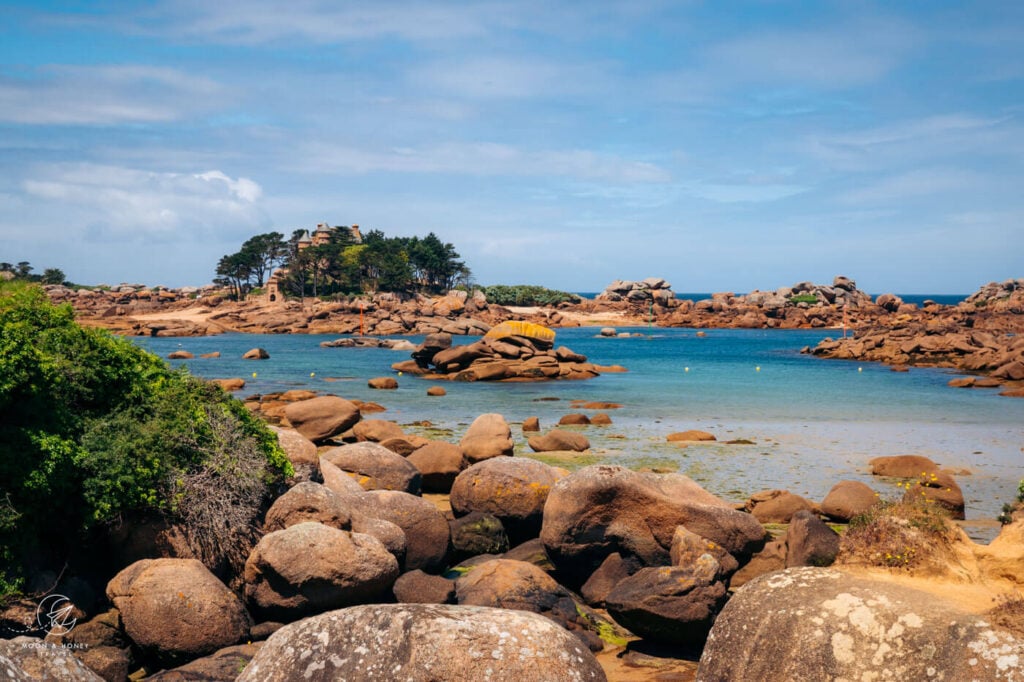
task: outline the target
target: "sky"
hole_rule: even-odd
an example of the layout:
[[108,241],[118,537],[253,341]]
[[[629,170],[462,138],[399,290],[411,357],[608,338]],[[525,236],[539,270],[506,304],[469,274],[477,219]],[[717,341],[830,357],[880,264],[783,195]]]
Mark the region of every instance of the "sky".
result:
[[217,261],[257,233],[355,224],[393,236],[435,235],[453,244],[480,284],[537,284],[570,291],[599,291],[616,279],[666,278],[677,292],[748,291],[849,276],[866,292],[967,294],[988,282],[1024,276],[1024,4],[1015,0],[975,2],[606,1],[350,2],[345,0],[60,2],[0,3],[0,261],[59,268],[77,284],[202,285],[214,278]]

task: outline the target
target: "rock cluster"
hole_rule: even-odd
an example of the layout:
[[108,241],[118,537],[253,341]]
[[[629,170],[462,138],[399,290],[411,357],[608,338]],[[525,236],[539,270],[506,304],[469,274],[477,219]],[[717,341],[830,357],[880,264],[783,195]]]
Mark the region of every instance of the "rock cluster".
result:
[[667,308],[672,306],[675,298],[670,284],[663,279],[654,277],[650,277],[640,281],[632,281],[616,280],[606,287],[604,291],[597,295],[594,299],[600,301],[617,302],[624,301],[636,304],[652,303]]
[[[592,652],[636,638],[697,651],[708,641],[697,679],[762,679],[764,660],[743,652],[764,648],[760,632],[793,632],[801,646],[783,650],[778,669],[848,673],[846,653],[879,649],[871,631],[852,631],[845,623],[844,603],[888,624],[890,603],[905,596],[867,582],[832,580],[833,573],[777,573],[784,568],[854,563],[856,559],[821,515],[842,523],[878,504],[878,496],[864,483],[839,482],[820,505],[783,490],[757,492],[742,505],[725,502],[682,474],[639,473],[619,466],[593,465],[570,472],[515,454],[511,428],[500,414],[480,414],[458,443],[426,440],[380,418],[330,425],[330,413],[353,414],[352,402],[295,391],[285,413],[327,445],[320,449],[294,429],[277,427],[280,443],[306,473],[270,505],[241,575],[218,577],[197,560],[184,558],[143,559],[127,566],[110,581],[105,592],[114,608],[88,619],[58,641],[89,646],[70,650],[84,666],[109,679],[125,679],[130,670],[167,668],[164,679],[216,678],[231,668],[244,679],[360,679],[368,670],[444,679],[518,678],[533,679],[606,679]],[[874,474],[906,479],[906,501],[962,510],[963,497],[949,473],[922,456],[877,457],[868,464]],[[1020,565],[1024,520],[1015,521],[989,546],[977,551],[977,566],[1005,580]],[[947,645],[943,628],[921,628],[904,619],[905,634],[885,631],[921,651],[944,649],[937,661],[958,670],[966,664],[962,647]],[[1021,642],[1000,635],[995,640],[975,621],[940,606],[942,617],[952,616],[974,637],[1014,654]],[[817,630],[788,615],[834,610]],[[986,679],[1001,679],[998,659],[978,661]],[[0,646],[0,665],[16,672],[35,661],[12,660]],[[768,583],[782,606],[765,611],[761,591]],[[814,576],[843,589],[804,592]],[[448,493],[448,506],[439,506],[421,490]],[[773,538],[764,524],[788,524],[782,533]],[[885,594],[890,601],[866,599],[868,594]],[[982,658],[988,650],[968,645]]]
[[950,383],[960,387],[993,387],[1007,384],[1007,395],[1024,395],[1019,389],[1024,385],[1024,338],[1020,333],[1024,323],[1024,287],[1019,284],[1022,280],[1009,280],[1001,284],[989,284],[957,306],[928,305],[917,315],[902,314],[879,317],[872,324],[859,327],[854,335],[838,339],[827,338],[812,349],[804,350],[818,356],[829,358],[882,362],[898,368],[910,365],[954,368],[967,373],[986,375],[993,380],[984,382],[968,377]]
[[[488,304],[481,291],[471,296],[463,291],[453,291],[442,297],[432,297],[416,294],[379,293],[346,301],[324,302],[318,300],[269,302],[258,298],[236,303],[228,300],[220,290],[211,287],[170,290],[160,287],[152,289],[136,286],[72,290],[61,286],[47,286],[46,290],[52,301],[72,303],[81,322],[110,328],[120,333],[150,336],[191,336],[233,332],[260,333],[322,333],[366,335],[426,334],[441,331],[454,335],[483,334],[495,323],[508,319],[510,312],[502,307]],[[178,313],[187,309],[192,314],[185,318]]]
[[[393,364],[392,369],[429,378],[462,381],[537,381],[557,379],[586,379],[598,376],[601,371],[622,371],[621,368],[602,367],[588,362],[586,356],[574,352],[564,346],[554,347],[554,333],[538,325],[530,325],[549,332],[551,337],[521,331],[522,325],[531,323],[507,323],[497,326],[483,338],[473,343],[453,346],[449,334],[432,334],[412,353],[414,359]],[[506,334],[499,331],[506,325],[514,325]]]
[[884,312],[879,304],[872,302],[870,295],[857,289],[855,281],[842,275],[835,277],[831,285],[803,282],[771,291],[756,290],[744,295],[729,293],[714,293],[711,298],[695,301],[684,300],[667,316],[658,320],[662,326],[761,328],[819,328],[851,324]]

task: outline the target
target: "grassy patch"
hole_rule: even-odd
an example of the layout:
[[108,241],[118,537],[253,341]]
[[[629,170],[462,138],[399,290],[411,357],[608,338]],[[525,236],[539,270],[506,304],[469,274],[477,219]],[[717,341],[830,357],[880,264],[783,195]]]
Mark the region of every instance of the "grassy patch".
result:
[[911,503],[899,501],[883,503],[852,519],[841,541],[839,562],[902,569],[918,568],[931,565],[941,568],[947,561],[953,532],[948,513],[939,505],[925,501]]

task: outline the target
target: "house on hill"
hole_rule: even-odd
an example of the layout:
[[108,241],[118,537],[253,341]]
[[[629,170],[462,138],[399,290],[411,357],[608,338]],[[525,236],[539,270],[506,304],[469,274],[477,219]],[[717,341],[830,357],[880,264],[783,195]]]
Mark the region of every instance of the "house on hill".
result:
[[[319,223],[313,232],[306,230],[296,243],[298,250],[301,251],[311,246],[318,246],[327,243],[336,230],[348,230],[356,243],[362,243],[362,236],[358,225],[346,226],[331,226],[326,223]],[[264,298],[268,302],[284,301],[280,289],[280,281],[287,275],[287,268],[278,268],[268,279],[265,286]]]

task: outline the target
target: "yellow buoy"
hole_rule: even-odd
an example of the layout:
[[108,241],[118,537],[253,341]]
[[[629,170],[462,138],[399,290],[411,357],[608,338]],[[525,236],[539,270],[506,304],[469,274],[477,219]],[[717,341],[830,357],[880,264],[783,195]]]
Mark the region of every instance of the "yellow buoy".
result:
[[310,377],[315,377],[315,372],[311,372],[310,375]]
[[689,372],[690,370],[690,368],[689,367],[685,367],[684,370],[684,372]]
[[256,378],[257,377],[257,373],[255,372],[253,372],[252,375],[253,378]]
[[401,371],[399,371],[398,374],[398,376],[403,376],[403,372]]
[[761,370],[760,366],[756,366],[755,369],[755,371],[759,372]]
[[858,372],[862,372],[862,368],[860,367],[858,367]]

